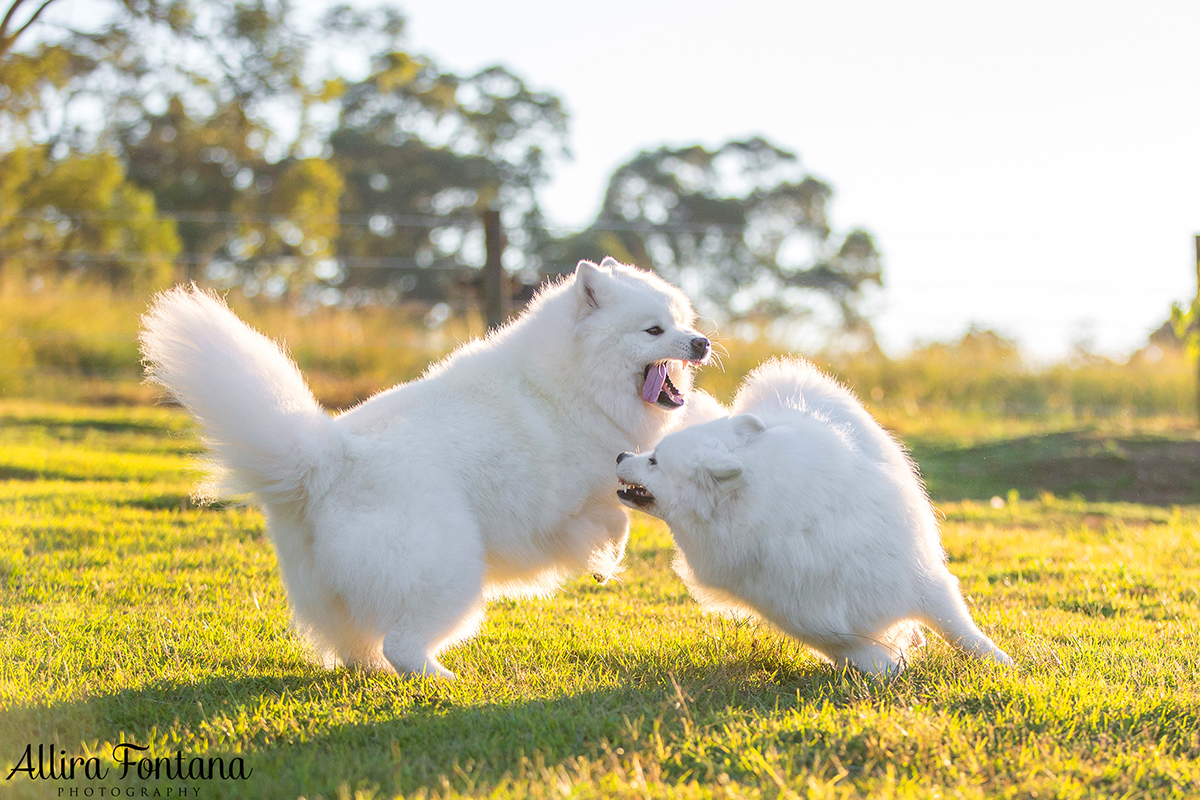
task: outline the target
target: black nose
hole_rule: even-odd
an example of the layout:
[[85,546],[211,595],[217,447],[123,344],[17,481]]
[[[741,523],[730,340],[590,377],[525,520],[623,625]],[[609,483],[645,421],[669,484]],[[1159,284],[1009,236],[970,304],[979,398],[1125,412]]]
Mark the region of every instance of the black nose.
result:
[[691,340],[692,356],[693,360],[703,360],[709,353],[711,345],[709,340],[704,337],[696,337]]
[[616,461],[619,464],[625,459],[634,455],[628,452],[622,452],[617,456]]

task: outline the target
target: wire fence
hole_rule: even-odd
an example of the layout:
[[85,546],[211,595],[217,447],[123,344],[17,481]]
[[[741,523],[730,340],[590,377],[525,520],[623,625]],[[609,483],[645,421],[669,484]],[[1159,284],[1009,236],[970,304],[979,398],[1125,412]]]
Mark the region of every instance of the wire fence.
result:
[[[324,224],[335,223],[343,227],[377,227],[383,223],[398,228],[431,229],[446,227],[470,227],[482,224],[478,215],[403,215],[383,214],[292,215],[245,212],[158,212],[157,219],[185,223],[241,225],[246,224]],[[611,232],[718,233],[741,235],[745,229],[742,225],[705,222],[688,223],[611,220],[602,219],[585,226],[549,225],[547,230],[563,235],[591,230]],[[124,213],[75,209],[53,209],[40,213],[22,212],[6,215],[10,219],[53,223],[62,220],[131,222],[145,219]]]

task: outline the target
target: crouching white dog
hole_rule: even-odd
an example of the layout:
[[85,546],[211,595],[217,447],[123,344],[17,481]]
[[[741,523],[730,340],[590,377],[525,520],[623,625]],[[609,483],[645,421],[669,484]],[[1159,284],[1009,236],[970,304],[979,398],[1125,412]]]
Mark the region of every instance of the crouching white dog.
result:
[[327,661],[452,677],[436,657],[443,648],[475,632],[488,596],[541,594],[582,569],[606,578],[619,568],[628,535],[628,514],[616,498],[611,456],[624,449],[649,447],[674,425],[691,385],[690,364],[706,360],[711,344],[692,328],[693,312],[684,295],[655,276],[606,259],[600,266],[582,261],[574,275],[541,292],[522,316],[488,338],[462,347],[419,380],[390,389],[340,416],[331,417],[317,404],[296,367],[278,346],[237,319],[220,299],[191,287],[159,294],[143,321],[142,345],[149,377],[162,385],[195,415],[210,453],[211,482],[201,491],[207,496],[252,493],[264,510],[296,621]]
[[1011,665],[1011,659],[977,628],[946,565],[934,512],[911,461],[848,391],[804,360],[782,360],[760,366],[746,380],[735,399],[733,415],[668,434],[651,453],[619,455],[617,468],[622,502],[667,521],[681,553],[677,567],[695,596],[710,608],[762,617],[841,667],[848,664],[876,677],[899,672],[907,662],[909,649],[923,641],[916,621],[933,629],[950,644],[972,656]]

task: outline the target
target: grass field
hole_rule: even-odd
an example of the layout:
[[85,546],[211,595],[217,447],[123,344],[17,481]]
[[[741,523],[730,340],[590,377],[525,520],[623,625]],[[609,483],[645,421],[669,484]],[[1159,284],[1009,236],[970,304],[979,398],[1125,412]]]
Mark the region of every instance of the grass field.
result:
[[[964,660],[935,639],[900,678],[883,686],[834,671],[770,629],[703,616],[670,569],[671,541],[660,523],[637,516],[624,580],[604,586],[580,579],[551,600],[493,605],[480,636],[443,657],[461,679],[453,684],[317,669],[289,630],[286,602],[260,514],[244,507],[193,507],[188,462],[196,448],[183,415],[163,407],[101,408],[0,401],[0,755],[0,796],[44,798],[74,796],[334,797],[453,796],[520,797],[1184,797],[1200,795],[1200,559],[1197,436],[1163,420],[1092,424],[948,416],[888,419],[913,446],[944,519],[944,543],[977,620],[1019,663],[1012,671]],[[148,747],[147,755],[187,766],[195,758],[241,759],[249,778],[179,778],[120,775],[111,752],[119,742]],[[51,779],[19,771],[27,747],[35,770],[39,744],[108,769],[104,779]]]

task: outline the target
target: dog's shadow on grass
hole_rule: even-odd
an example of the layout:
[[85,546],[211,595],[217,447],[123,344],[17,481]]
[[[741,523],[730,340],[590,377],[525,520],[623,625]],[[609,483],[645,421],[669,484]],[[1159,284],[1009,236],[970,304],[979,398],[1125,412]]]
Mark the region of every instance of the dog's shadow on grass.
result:
[[[444,787],[446,779],[465,791],[507,780],[542,779],[544,772],[583,759],[617,764],[639,752],[644,764],[658,760],[652,749],[655,736],[680,743],[731,715],[757,711],[765,716],[818,697],[821,705],[847,706],[861,701],[874,702],[897,689],[816,664],[759,652],[724,662],[694,663],[686,653],[617,654],[581,648],[566,655],[589,688],[546,696],[535,688],[513,691],[500,670],[485,681],[497,684],[480,694],[478,679],[464,676],[475,688],[468,690],[434,680],[406,679],[341,669],[255,677],[213,677],[191,683],[164,683],[64,702],[10,709],[0,722],[0,755],[14,760],[26,745],[52,741],[76,755],[83,742],[92,747],[121,741],[162,748],[162,736],[195,744],[184,746],[184,757],[222,755],[222,744],[235,738],[251,778],[210,787],[221,796],[336,796],[341,788],[378,790],[383,796]],[[659,765],[668,774],[695,771],[684,746],[675,762]]]

